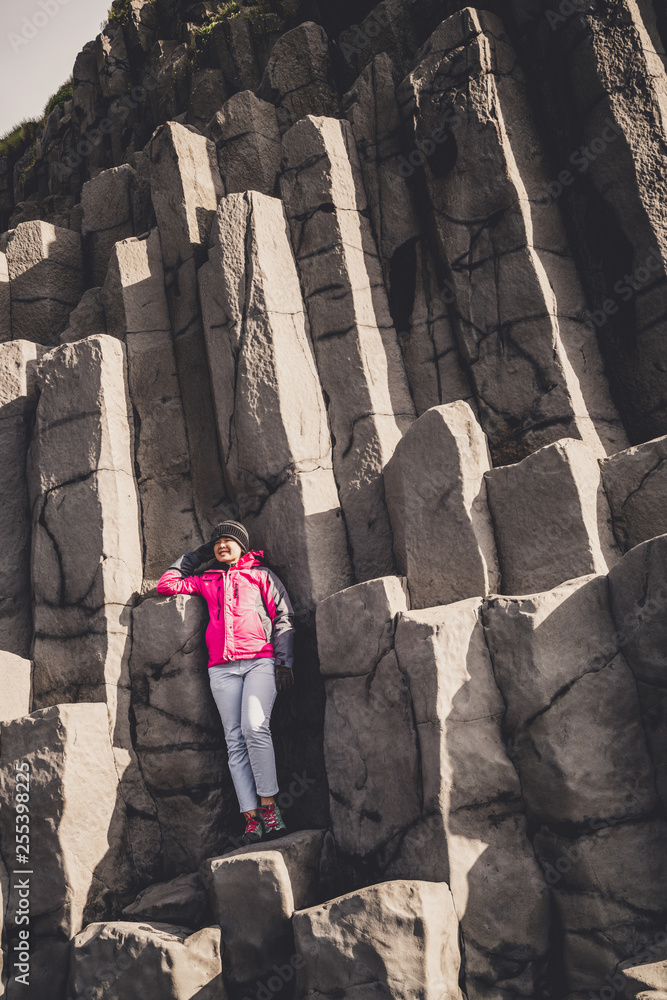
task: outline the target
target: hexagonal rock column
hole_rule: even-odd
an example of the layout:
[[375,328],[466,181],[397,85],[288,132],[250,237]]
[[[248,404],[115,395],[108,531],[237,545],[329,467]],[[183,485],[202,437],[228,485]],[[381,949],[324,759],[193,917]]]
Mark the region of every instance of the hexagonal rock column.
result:
[[71,995],[77,997],[102,991],[106,1000],[144,1000],[151,996],[168,997],[172,1000],[225,1000],[221,971],[222,942],[219,927],[206,927],[193,934],[188,928],[180,928],[169,924],[150,922],[135,923],[117,921],[92,923],[74,938],[68,986]]
[[384,498],[382,472],[402,435],[414,420],[415,413],[383,283],[381,267],[365,211],[367,204],[350,125],[332,119],[308,117],[293,127],[284,138],[284,172],[280,183],[309,314],[319,375],[326,396],[334,446],[334,470],[353,555],[356,580],[369,579],[391,573],[394,565],[390,526]]
[[603,483],[612,514],[613,529],[618,542],[624,552],[645,541],[667,532],[667,512],[665,501],[667,486],[667,437],[661,437],[621,452],[601,462]]
[[0,709],[0,722],[7,722],[30,714],[31,708],[32,662],[9,652],[0,651],[0,689],[3,693]]
[[496,598],[490,602],[484,618],[495,674],[507,708],[503,727],[510,738],[529,819],[541,829],[533,844],[545,878],[556,897],[564,934],[562,964],[570,989],[591,989],[631,953],[638,935],[650,936],[664,927],[667,874],[664,863],[667,825],[655,816],[657,802],[654,767],[650,759],[635,679],[619,646],[619,637],[609,611],[607,578],[600,576],[571,582],[551,592],[527,598]]
[[605,573],[621,557],[612,532],[609,507],[602,485],[598,461],[583,440],[563,439],[536,452],[517,464],[493,469],[485,473],[489,508],[493,520],[502,577],[501,593],[514,595],[536,593],[550,589],[568,580],[594,573]]
[[81,196],[83,215],[81,234],[92,285],[100,287],[104,282],[114,244],[134,235],[132,212],[132,187],[137,173],[128,163],[101,172],[95,177],[83,185]]
[[385,874],[392,877],[438,877],[449,881],[466,946],[466,991],[470,1000],[486,997],[488,984],[501,985],[508,990],[535,989],[546,974],[549,947],[550,911],[548,893],[528,839],[521,785],[504,743],[502,723],[504,704],[494,676],[482,625],[482,599],[473,599],[444,607],[402,614],[397,624],[395,643],[399,666],[408,680],[413,714],[419,739],[422,805],[420,822],[404,836]]
[[412,608],[432,607],[486,594],[497,589],[499,584],[498,560],[487,502],[484,474],[491,465],[486,437],[467,403],[461,401],[430,409],[415,422],[398,445],[384,472],[385,494],[392,525],[396,560],[399,570],[407,577]]
[[282,35],[276,43],[269,59],[258,95],[278,106],[281,124],[285,130],[308,115],[323,116],[335,116],[340,112],[329,52],[329,40],[323,28],[310,20]]
[[7,258],[5,253],[0,251],[0,342],[12,340],[11,315],[11,301],[9,277]]
[[0,345],[0,453],[2,457],[0,468],[0,648],[24,657],[29,656],[32,640],[32,600],[30,576],[31,521],[26,472],[27,453],[35,403],[34,369],[45,348],[26,341],[12,341]]
[[[116,722],[119,696],[127,702],[129,682],[127,666],[130,609],[143,580],[138,497],[133,473],[132,434],[129,415],[124,347],[119,341],[104,335],[61,347],[47,354],[37,367],[36,376],[40,391],[34,436],[29,455],[29,478],[34,537],[32,571],[35,602],[35,701],[40,707],[64,698],[107,701],[113,726]],[[130,747],[128,730],[118,745]]]
[[[645,441],[667,432],[667,404],[664,385],[665,349],[663,330],[667,259],[664,201],[660,189],[667,129],[667,92],[664,82],[665,67],[660,55],[661,42],[649,33],[660,7],[626,0],[596,8],[574,6],[564,18],[556,5],[537,18],[521,0],[510,4],[524,34],[538,70],[535,85],[537,100],[546,111],[543,127],[552,133],[556,119],[561,125],[553,147],[560,164],[574,163],[572,184],[562,201],[568,205],[571,222],[597,199],[596,219],[607,218],[605,225],[578,225],[579,257],[586,262],[588,288],[596,290],[593,305],[608,373],[634,441]],[[543,103],[542,83],[551,93],[554,68],[564,83],[553,102]],[[636,83],[628,88],[618,83],[631,77]],[[579,185],[577,173],[585,174]]]
[[145,238],[125,240],[114,245],[102,294],[106,312],[108,333],[126,342],[129,392],[136,417],[134,445],[137,479],[141,503],[144,552],[144,591],[152,589],[167,566],[182,553],[198,546],[201,538],[194,511],[190,456],[165,290],[160,238],[156,229]]
[[231,998],[242,997],[256,985],[271,977],[294,953],[294,942],[291,921],[295,906],[291,881],[285,859],[279,850],[270,850],[268,843],[265,850],[212,860],[207,877],[210,884],[209,891],[214,912],[221,929],[225,946],[223,964],[225,986]]
[[132,613],[133,643],[129,666],[132,686],[132,706],[135,723],[134,744],[145,782],[155,801],[160,832],[161,878],[170,878],[184,870],[191,870],[220,849],[227,816],[236,816],[238,811],[227,767],[222,728],[209,685],[204,634],[208,621],[206,605],[200,598],[179,595],[174,598],[145,599]]
[[[417,737],[411,715],[409,690],[398,668],[393,648],[396,617],[408,608],[406,581],[395,576],[358,584],[320,603],[317,613],[317,630],[320,668],[325,680],[326,702],[324,741],[333,833],[338,848],[348,856],[364,859],[391,843],[419,817],[420,805]],[[391,782],[391,794],[386,793]]]
[[161,241],[167,298],[189,443],[196,513],[202,534],[208,539],[209,530],[225,515],[221,507],[226,497],[217,441],[209,372],[201,320],[196,271],[205,258],[210,230],[223,189],[219,173],[215,148],[210,141],[173,122],[169,122],[156,131],[149,146],[151,193]]
[[[12,875],[6,927],[10,948],[17,942],[20,925],[15,920],[21,897],[29,900],[30,922],[30,996],[42,1000],[59,996],[67,977],[70,938],[91,919],[108,915],[137,889],[130,854],[127,850],[125,808],[119,789],[119,777],[110,741],[106,709],[102,704],[58,705],[0,726],[1,747],[0,758],[0,843],[4,860],[9,870],[25,868],[26,875]],[[28,764],[29,771],[29,866],[17,864],[15,819],[16,765]],[[26,986],[13,982],[8,995],[14,1000]]]
[[421,52],[421,62],[399,88],[399,99],[423,160],[424,180],[442,253],[449,267],[459,343],[479,402],[481,420],[496,464],[516,462],[538,448],[566,436],[585,440],[597,456],[618,451],[627,439],[613,405],[596,342],[595,326],[585,316],[586,304],[556,206],[545,208],[532,205],[543,193],[549,173],[531,116],[530,105],[517,59],[496,16],[468,8],[444,20]]
[[319,601],[352,582],[346,538],[332,467],[331,440],[298,280],[280,201],[255,192],[223,198],[212,232],[210,260],[200,271],[201,301],[217,419],[218,432],[227,478],[256,548],[265,547],[273,565],[284,580],[297,613],[312,612]]
[[475,405],[471,387],[463,370],[446,303],[442,298],[432,256],[422,237],[409,180],[416,170],[405,157],[404,131],[396,95],[396,72],[390,57],[383,52],[365,69],[343,101],[345,112],[353,130],[379,252],[410,389],[419,415],[433,406],[463,399]]
[[66,328],[69,314],[78,303],[84,291],[81,238],[78,233],[39,221],[20,223],[9,235],[6,252],[11,294],[12,337],[47,345],[58,344],[59,334]]
[[639,948],[635,956],[622,964],[619,968],[625,990],[626,996],[637,997],[641,1000],[663,1000],[667,986],[667,954],[663,933],[651,941]]
[[257,98],[252,91],[246,90],[232,96],[215,115],[209,124],[206,133],[216,145],[220,173],[226,194],[255,190],[270,196],[275,194],[282,157],[282,146],[275,106]]
[[363,989],[403,1000],[419,996],[427,1000],[462,1000],[458,980],[461,961],[458,944],[458,922],[449,888],[444,884],[405,880],[373,885],[340,897],[321,906],[297,912],[292,919],[297,949],[301,961],[297,976],[297,996],[320,1000],[335,991],[340,998],[359,996]]
[[617,632],[612,639],[623,652],[636,680],[648,744],[655,769],[657,791],[665,809],[667,802],[667,534],[631,549],[609,574],[610,605]]

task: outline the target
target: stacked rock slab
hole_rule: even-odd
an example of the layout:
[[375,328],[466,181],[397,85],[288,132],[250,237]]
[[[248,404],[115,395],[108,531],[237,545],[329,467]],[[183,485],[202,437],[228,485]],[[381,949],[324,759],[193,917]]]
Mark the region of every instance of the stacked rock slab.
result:
[[283,130],[298,122],[307,115],[324,116],[336,116],[339,112],[338,97],[333,84],[328,38],[322,27],[311,21],[305,23],[283,35],[276,44],[266,67],[259,94],[276,105]]
[[92,923],[74,938],[68,987],[72,996],[85,996],[103,989],[107,1000],[143,1000],[152,994],[176,1000],[218,1000],[225,997],[221,972],[221,957],[222,945],[219,927],[210,926],[191,934],[190,929],[157,922],[134,923],[117,921]]
[[364,214],[366,198],[350,125],[333,119],[308,117],[293,127],[284,138],[284,170],[281,187],[308,311],[320,380],[328,402],[328,414],[334,443],[334,470],[351,548],[357,581],[383,575],[393,570],[391,534],[383,492],[382,471],[401,437],[413,421],[415,415],[382,278],[382,272],[370,226]]
[[195,506],[200,532],[206,538],[218,520],[225,493],[215,432],[215,424],[197,286],[197,269],[204,261],[211,226],[222,190],[214,143],[172,122],[157,130],[150,143],[151,194],[161,241],[168,304],[189,444]]
[[[11,875],[6,931],[10,955],[25,921],[18,918],[28,900],[30,943],[29,996],[41,1000],[59,996],[67,980],[69,940],[91,920],[108,919],[115,908],[137,890],[131,855],[124,847],[126,833],[125,806],[119,792],[119,778],[110,740],[106,710],[102,704],[58,705],[0,726],[0,790],[4,801],[15,802],[17,768],[29,775],[29,865],[20,865],[16,843],[15,809],[3,809],[0,824],[0,850],[8,871],[25,869],[26,875]],[[12,975],[8,990],[8,1000],[17,1000],[27,988]]]
[[6,252],[11,294],[11,326],[13,339],[23,339],[46,345],[57,345],[59,335],[66,327],[69,314],[78,303],[84,290],[81,248],[81,238],[78,233],[38,221],[22,223],[9,234]]
[[220,173],[226,195],[254,189],[267,195],[274,195],[279,177],[282,152],[281,139],[275,107],[257,98],[252,91],[246,90],[232,96],[216,114],[208,125],[207,134],[216,144]]
[[206,607],[199,597],[180,596],[145,600],[132,612],[133,643],[129,666],[131,680],[134,745],[146,786],[155,803],[159,833],[160,878],[170,878],[184,871],[190,871],[219,850],[235,806],[223,745],[224,740],[219,718],[209,687],[204,633],[208,622]]
[[300,961],[297,974],[297,996],[319,999],[331,995],[332,988],[340,998],[351,998],[373,992],[403,1000],[419,996],[427,1000],[463,1000],[459,985],[460,961],[457,920],[449,888],[443,884],[407,880],[387,882],[344,895],[321,906],[296,912],[293,919],[297,951]]
[[341,515],[332,466],[331,438],[283,208],[278,200],[253,192],[228,196],[222,200],[212,232],[209,262],[200,271],[201,300],[220,445],[226,476],[242,518],[251,532],[254,548],[267,548],[274,566],[284,580],[297,613],[312,612],[319,601],[352,582],[345,528]]
[[662,437],[619,453],[601,462],[604,487],[611,510],[613,527],[616,538],[623,551],[627,551],[640,543],[667,532],[667,510],[665,506],[665,496],[667,489],[667,437]]
[[[444,21],[423,49],[420,63],[399,88],[400,102],[418,148],[423,147],[425,184],[441,252],[451,271],[459,342],[478,399],[481,421],[497,464],[517,461],[544,445],[566,436],[583,439],[598,456],[624,448],[626,438],[611,401],[591,321],[577,318],[586,306],[556,206],[536,207],[531,203],[543,189],[548,172],[532,121],[523,79],[500,22],[492,15],[467,8]],[[455,163],[450,163],[448,150],[456,147]],[[442,144],[443,130],[449,142]]]
[[104,282],[114,244],[134,235],[132,212],[132,186],[137,174],[129,164],[103,171],[92,180],[84,184],[81,195],[81,203],[83,211],[82,232],[86,254],[86,262],[93,286],[101,287]]
[[484,476],[491,464],[486,438],[468,404],[460,401],[430,409],[415,422],[398,445],[384,473],[385,493],[393,530],[394,550],[399,571],[407,577],[413,608],[433,607],[496,591],[500,581],[496,548],[488,506]]
[[468,378],[463,370],[448,311],[448,293],[438,281],[432,256],[423,238],[409,180],[417,171],[404,154],[403,124],[396,96],[396,72],[389,55],[382,53],[366,68],[344,99],[344,106],[354,134],[372,221],[394,321],[398,334],[410,388],[418,415],[437,405],[463,399],[475,406]]
[[4,694],[0,706],[0,722],[5,722],[20,718],[29,714],[31,710],[32,698],[32,662],[9,652],[0,651],[0,688]]
[[129,393],[135,416],[134,454],[142,517],[144,591],[151,589],[169,564],[179,555],[197,546],[199,535],[194,509],[190,456],[165,290],[160,238],[156,229],[145,238],[125,240],[114,245],[102,294],[109,335],[124,340],[126,344]]
[[502,578],[501,592],[505,594],[528,594],[548,590],[568,580],[594,573],[605,573],[615,564],[620,554],[611,529],[611,515],[602,483],[598,461],[583,440],[565,439],[540,449],[517,464],[493,469],[484,473],[497,544]]
[[31,520],[26,473],[26,464],[31,422],[35,405],[34,368],[46,349],[29,341],[17,341],[0,345],[0,453],[2,457],[0,473],[0,649],[25,657],[30,654],[32,631],[30,564]]

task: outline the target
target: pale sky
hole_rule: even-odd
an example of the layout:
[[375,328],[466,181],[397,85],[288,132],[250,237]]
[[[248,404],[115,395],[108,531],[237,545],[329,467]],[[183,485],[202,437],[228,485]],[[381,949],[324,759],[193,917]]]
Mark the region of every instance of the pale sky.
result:
[[100,32],[100,22],[105,21],[112,0],[0,0],[0,137],[24,118],[39,119],[47,101],[70,76],[76,56],[86,42],[92,40]]

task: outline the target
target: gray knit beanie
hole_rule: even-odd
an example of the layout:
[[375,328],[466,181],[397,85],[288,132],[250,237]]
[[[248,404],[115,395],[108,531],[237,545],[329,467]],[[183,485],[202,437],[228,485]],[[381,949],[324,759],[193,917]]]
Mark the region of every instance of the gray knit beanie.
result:
[[248,551],[250,546],[249,535],[246,529],[241,523],[229,520],[221,523],[216,526],[211,534],[210,543],[213,544],[221,538],[226,537],[231,538],[237,541],[241,547],[244,553]]

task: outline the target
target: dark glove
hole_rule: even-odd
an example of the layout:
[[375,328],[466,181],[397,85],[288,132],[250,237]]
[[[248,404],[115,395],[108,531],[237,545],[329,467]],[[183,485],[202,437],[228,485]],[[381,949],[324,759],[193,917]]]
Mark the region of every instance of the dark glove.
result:
[[214,558],[214,544],[209,542],[202,545],[194,551],[194,554],[200,558],[200,564],[206,563]]
[[196,569],[200,566],[202,561],[197,552],[189,551],[184,554],[171,568],[177,569],[185,577],[192,575]]
[[284,691],[291,690],[294,686],[294,680],[293,671],[291,668],[283,666],[276,666],[275,670],[277,691]]

